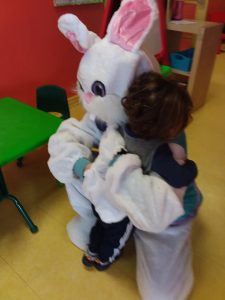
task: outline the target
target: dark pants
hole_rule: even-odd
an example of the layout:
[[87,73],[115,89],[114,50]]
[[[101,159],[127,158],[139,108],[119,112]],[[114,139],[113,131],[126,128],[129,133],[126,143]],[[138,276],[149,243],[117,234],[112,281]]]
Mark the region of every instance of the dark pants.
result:
[[134,231],[134,228],[130,221],[127,217],[120,221],[115,223],[104,223],[100,218],[93,205],[92,207],[93,211],[97,219],[96,223],[93,227],[90,234],[90,239],[89,248],[90,252],[94,254],[103,262],[107,262],[112,263],[120,254],[126,243]]

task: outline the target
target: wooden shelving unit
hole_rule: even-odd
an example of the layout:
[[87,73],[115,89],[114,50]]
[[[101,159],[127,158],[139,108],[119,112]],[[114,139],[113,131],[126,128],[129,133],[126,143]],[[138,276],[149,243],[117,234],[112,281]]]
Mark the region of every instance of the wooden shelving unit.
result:
[[168,12],[169,6],[170,8],[170,3],[168,3],[167,16],[167,31],[168,49],[169,53],[178,51],[182,33],[189,33],[195,35],[195,41],[194,46],[195,50],[191,69],[188,73],[177,70],[173,70],[174,73],[180,75],[187,77],[187,88],[192,98],[194,105],[195,110],[200,107],[204,104],[206,98],[214,64],[220,38],[222,30],[222,25],[217,23],[204,21],[200,20],[186,20],[176,21],[170,20],[170,12]]

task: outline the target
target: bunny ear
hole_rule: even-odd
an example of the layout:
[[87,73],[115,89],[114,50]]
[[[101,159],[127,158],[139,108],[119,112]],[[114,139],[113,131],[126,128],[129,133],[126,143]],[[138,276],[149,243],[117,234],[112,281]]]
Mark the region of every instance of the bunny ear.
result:
[[65,37],[69,39],[72,44],[79,52],[84,53],[97,41],[98,37],[94,32],[88,31],[87,27],[74,15],[72,14],[64,14],[59,18],[58,23],[58,27],[61,32]]
[[158,17],[158,12],[157,7],[154,0],[124,0],[121,5],[119,9],[113,16],[107,30],[108,37],[109,41],[117,45],[126,50],[134,52],[138,50],[143,42],[147,34],[152,26],[154,21]]

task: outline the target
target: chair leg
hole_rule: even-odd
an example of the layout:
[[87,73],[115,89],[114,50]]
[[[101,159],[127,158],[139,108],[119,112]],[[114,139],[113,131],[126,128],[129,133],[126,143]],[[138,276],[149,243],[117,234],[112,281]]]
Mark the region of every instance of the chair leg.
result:
[[0,200],[2,200],[5,198],[11,200],[14,204],[23,218],[27,224],[29,228],[32,233],[36,233],[38,231],[38,227],[34,224],[24,208],[18,199],[14,196],[8,193],[8,191],[4,178],[1,168],[0,169]]
[[12,201],[25,221],[27,224],[29,228],[32,233],[36,233],[38,231],[38,227],[34,224],[24,208],[20,202],[15,196],[9,194],[5,197]]

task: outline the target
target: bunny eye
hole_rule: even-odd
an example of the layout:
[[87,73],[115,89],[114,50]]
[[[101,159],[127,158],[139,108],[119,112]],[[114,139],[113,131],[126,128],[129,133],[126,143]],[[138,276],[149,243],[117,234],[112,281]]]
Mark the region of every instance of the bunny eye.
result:
[[84,91],[84,90],[80,82],[78,80],[79,88],[82,90],[80,91]]
[[103,97],[107,94],[106,93],[105,87],[103,83],[99,81],[95,81],[92,85],[92,92],[97,96]]

